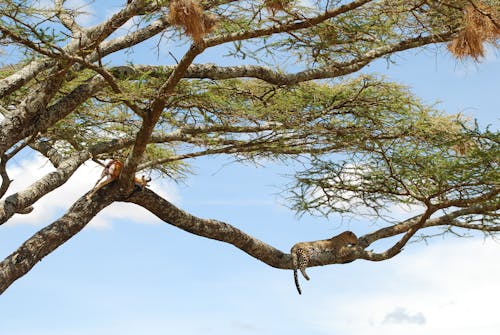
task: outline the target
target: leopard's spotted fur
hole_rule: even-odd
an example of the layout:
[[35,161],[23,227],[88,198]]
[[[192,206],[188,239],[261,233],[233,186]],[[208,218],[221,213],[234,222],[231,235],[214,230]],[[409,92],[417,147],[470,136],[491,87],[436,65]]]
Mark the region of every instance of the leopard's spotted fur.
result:
[[296,244],[292,247],[291,252],[294,275],[295,284],[299,294],[301,294],[301,289],[299,283],[297,270],[299,269],[306,280],[310,279],[306,272],[306,269],[312,256],[325,252],[332,252],[337,253],[341,256],[346,256],[341,253],[343,252],[342,247],[350,245],[354,245],[358,243],[357,235],[350,231],[346,231],[329,239],[309,242],[301,242]]

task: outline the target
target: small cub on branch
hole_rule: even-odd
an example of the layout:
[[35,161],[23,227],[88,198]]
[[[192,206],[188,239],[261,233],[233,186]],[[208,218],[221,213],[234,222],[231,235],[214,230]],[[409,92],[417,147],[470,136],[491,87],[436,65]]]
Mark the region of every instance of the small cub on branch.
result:
[[346,231],[329,239],[307,242],[301,242],[296,244],[291,248],[291,252],[294,275],[295,284],[299,294],[301,294],[297,271],[299,269],[306,280],[310,279],[306,272],[307,267],[311,258],[316,255],[327,252],[337,254],[342,257],[345,256],[346,246],[358,244],[358,238],[352,231]]

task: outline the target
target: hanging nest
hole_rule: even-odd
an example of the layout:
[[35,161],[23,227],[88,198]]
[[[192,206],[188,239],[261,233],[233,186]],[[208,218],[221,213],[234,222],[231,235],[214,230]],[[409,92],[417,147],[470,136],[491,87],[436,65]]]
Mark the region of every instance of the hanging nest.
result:
[[490,43],[495,44],[500,37],[500,10],[493,8],[482,3],[478,3],[475,5],[467,5],[464,9],[464,26],[456,38],[451,41],[448,45],[449,51],[456,57],[460,59],[470,57],[477,61],[480,57],[484,57],[484,43]]
[[174,0],[170,2],[169,11],[169,16],[168,18],[171,25],[184,28],[186,35],[191,36],[194,41],[199,42],[204,36],[212,31],[216,24],[217,19],[214,15],[205,13],[199,2],[195,0]]

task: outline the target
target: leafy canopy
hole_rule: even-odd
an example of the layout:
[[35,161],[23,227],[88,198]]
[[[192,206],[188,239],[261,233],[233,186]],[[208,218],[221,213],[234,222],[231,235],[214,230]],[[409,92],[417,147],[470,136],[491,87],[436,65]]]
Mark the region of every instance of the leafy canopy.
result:
[[[132,202],[148,209],[164,221],[194,234],[230,243],[270,265],[291,269],[291,257],[223,222],[197,218],[181,210],[148,189],[138,193],[133,181],[135,174],[145,170],[159,177],[178,179],[189,176],[194,158],[213,155],[229,155],[240,161],[299,161],[303,169],[295,172],[287,194],[292,208],[300,213],[387,215],[395,205],[410,205],[416,215],[360,237],[360,244],[343,258],[333,255],[312,259],[309,266],[349,262],[360,258],[379,261],[395,256],[417,231],[434,226],[467,228],[493,234],[499,230],[499,135],[497,129],[483,128],[463,116],[448,114],[422,102],[406,87],[376,74],[367,74],[366,66],[381,58],[393,63],[398,52],[417,48],[446,46],[455,57],[481,60],[486,46],[496,47],[500,32],[500,8],[497,0],[410,1],[392,0],[315,1],[133,0],[121,4],[114,14],[91,26],[82,24],[85,8],[70,8],[65,1],[6,0],[0,3],[0,41],[3,53],[9,55],[0,68],[0,177],[0,225],[18,214],[28,214],[40,198],[63,185],[80,166],[90,159],[102,164],[111,157],[125,162],[120,178],[88,199],[84,195],[57,220],[47,225],[0,263],[0,293],[35,264],[82,229],[100,211],[115,201]],[[27,188],[13,193],[6,164],[25,147],[46,157],[56,169]],[[376,254],[365,249],[377,240],[403,234],[400,240],[384,253]],[[216,64],[200,61],[214,54],[226,56]],[[150,58],[143,50],[155,50],[166,57]]]

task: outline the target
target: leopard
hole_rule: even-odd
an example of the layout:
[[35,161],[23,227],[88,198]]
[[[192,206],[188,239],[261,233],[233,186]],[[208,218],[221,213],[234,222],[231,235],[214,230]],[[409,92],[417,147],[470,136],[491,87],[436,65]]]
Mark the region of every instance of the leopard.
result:
[[303,294],[300,287],[297,270],[300,270],[303,276],[306,280],[310,280],[310,277],[306,274],[306,269],[312,256],[327,252],[332,252],[342,257],[346,255],[346,249],[342,247],[357,245],[358,243],[358,237],[351,231],[345,231],[329,239],[296,243],[291,249],[291,253],[294,276],[295,285],[299,294]]

